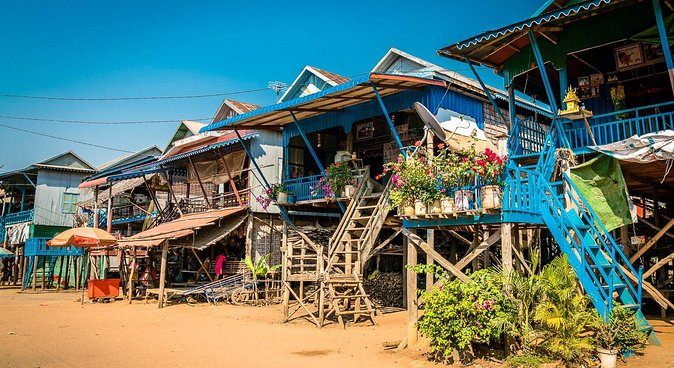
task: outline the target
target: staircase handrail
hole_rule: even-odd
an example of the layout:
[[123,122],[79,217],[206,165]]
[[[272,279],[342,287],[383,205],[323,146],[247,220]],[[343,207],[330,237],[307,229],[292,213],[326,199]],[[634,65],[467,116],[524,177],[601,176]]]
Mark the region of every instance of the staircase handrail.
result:
[[[572,243],[571,245],[580,250],[579,259],[582,266],[592,278],[595,285],[598,285],[597,289],[606,300],[609,294],[604,291],[599,280],[596,276],[591,267],[585,260],[585,254],[589,255],[594,264],[598,264],[597,260],[592,253],[587,250],[584,243],[581,241],[576,240],[576,236],[581,233],[579,228],[572,222],[565,210],[565,207],[556,194],[556,192],[548,182],[544,180],[539,180],[539,184],[544,191],[547,191],[553,195],[542,200],[543,204],[547,206],[548,211],[553,214],[555,218],[564,217],[572,228],[570,229],[562,226],[561,229]],[[599,266],[598,270],[603,278],[607,280],[609,279],[609,274]],[[555,207],[552,206],[550,202],[553,202],[559,210],[555,210]],[[570,233],[572,229],[574,233]],[[562,221],[562,225],[564,225],[563,220]],[[562,212],[561,214],[557,212]]]
[[367,259],[367,254],[364,252],[372,248],[367,245],[374,239],[371,239],[373,233],[376,225],[375,221],[382,221],[381,217],[387,215],[390,209],[388,206],[389,197],[389,193],[392,187],[393,180],[389,179],[386,186],[378,199],[377,204],[366,225],[365,229],[361,235],[360,240],[361,244],[365,244],[363,248],[358,250],[364,253],[360,255],[362,260]]
[[366,167],[358,170],[362,172],[362,179],[358,185],[356,192],[350,201],[335,231],[329,241],[328,247],[329,251],[329,257],[331,257],[348,225],[350,220],[357,208],[363,196],[367,190],[370,184],[369,173],[369,167]]
[[[602,243],[610,252],[611,259],[615,261],[617,254],[629,272],[638,277],[638,284],[642,283],[641,273],[634,269],[629,259],[619,247],[596,213],[579,191],[577,187],[565,172],[563,177],[568,186],[573,192],[567,190],[569,194],[578,208],[583,210],[583,214],[588,215],[587,222],[591,222],[590,229],[597,233],[597,237],[601,239]],[[627,282],[628,287],[632,292],[640,300],[641,296],[631,284]],[[621,267],[615,267],[626,280],[627,276]],[[597,229],[591,225],[596,223]]]

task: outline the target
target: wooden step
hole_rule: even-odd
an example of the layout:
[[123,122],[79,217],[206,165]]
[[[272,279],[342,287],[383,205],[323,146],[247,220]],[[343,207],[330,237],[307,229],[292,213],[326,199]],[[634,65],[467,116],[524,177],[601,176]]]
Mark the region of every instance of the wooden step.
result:
[[625,304],[621,306],[621,307],[628,310],[637,310],[641,307],[637,304]]
[[365,195],[361,196],[362,199],[376,199],[380,198],[382,193],[371,193],[373,194]]
[[333,253],[338,254],[356,254],[361,252],[357,250],[351,250],[349,251],[343,250],[339,251],[336,251]]
[[378,207],[378,205],[367,205],[363,206],[359,206],[358,205],[357,210],[365,210],[374,209]]
[[362,309],[358,311],[354,310],[339,311],[335,313],[338,315],[345,315],[362,314],[366,314],[375,312],[375,310],[373,309]]
[[368,227],[349,227],[345,230],[350,231],[361,231],[366,229]]
[[362,220],[368,220],[372,218],[371,214],[370,216],[362,216],[352,217],[351,220],[359,221]]
[[[626,288],[627,286],[626,284],[622,283],[615,283],[613,286],[614,291]],[[609,285],[602,285],[603,288],[608,291],[609,289]]]
[[351,277],[347,277],[349,278],[334,278],[326,279],[325,282],[329,284],[359,284],[362,282]]
[[354,294],[352,295],[340,295],[332,296],[333,299],[350,299],[365,298],[370,296],[366,294]]

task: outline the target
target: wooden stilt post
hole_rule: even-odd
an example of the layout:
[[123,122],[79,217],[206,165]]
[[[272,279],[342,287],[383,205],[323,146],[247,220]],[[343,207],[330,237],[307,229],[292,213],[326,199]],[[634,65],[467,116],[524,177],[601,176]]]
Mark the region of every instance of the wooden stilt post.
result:
[[412,268],[417,265],[417,250],[414,243],[406,240],[407,256],[407,267],[406,271],[407,277],[406,283],[407,287],[407,309],[408,313],[407,330],[407,343],[409,347],[415,345],[418,339],[417,323],[418,319],[417,292],[417,275]]
[[79,290],[80,286],[80,278],[81,274],[79,271],[80,269],[82,258],[81,256],[78,257],[74,256],[73,259],[73,266],[74,276],[75,286],[75,290]]
[[403,308],[408,308],[408,283],[407,281],[408,277],[408,273],[405,267],[406,263],[408,259],[408,242],[409,242],[407,237],[403,236],[402,252],[403,252],[402,258],[402,262],[401,262],[403,266],[402,271],[403,298],[402,304]]
[[22,285],[20,289],[25,290],[27,285],[25,283],[27,271],[28,261],[27,263],[28,257],[23,256],[21,259],[23,264],[22,268],[21,285]]
[[106,231],[111,234],[112,228],[112,222],[113,218],[112,209],[112,183],[109,188],[109,195],[107,207],[107,220]]
[[[288,255],[292,253],[288,246],[288,230],[287,223],[283,221],[282,248],[281,247],[282,259],[282,281],[285,285],[289,271]],[[284,323],[289,319],[289,299],[290,295],[289,291],[285,288],[283,288],[283,307]]]
[[239,194],[238,189],[235,184],[230,170],[228,165],[225,159],[220,150],[218,150],[219,155],[221,159],[227,174],[229,178],[229,182],[230,186],[234,193],[236,198],[239,205],[239,206],[243,206],[243,203],[241,199]]
[[128,291],[128,303],[131,304],[132,302],[133,297],[134,293],[134,275],[136,272],[136,246],[132,246],[132,260],[128,279],[129,284]]
[[81,279],[82,277],[81,286],[81,305],[85,304],[84,303],[85,285],[85,279],[87,274],[87,269],[89,257],[88,251],[87,253],[86,248],[83,252],[83,255],[81,261]]
[[59,291],[60,291],[61,287],[61,283],[63,268],[63,256],[59,256],[59,269],[57,277],[57,286],[56,290]]
[[199,185],[204,196],[204,199],[208,208],[211,209],[212,207],[206,191],[205,192],[205,187],[204,187],[197,169],[192,160],[191,157],[188,157],[189,162],[191,166],[194,171]]
[[33,260],[32,279],[32,290],[35,291],[36,291],[37,285],[37,271],[39,259],[40,258],[36,255],[37,256],[33,256]]
[[165,284],[166,280],[167,264],[169,241],[165,240],[163,244],[162,250],[160,272],[160,280],[158,302],[158,308],[163,308],[164,298]]
[[95,228],[99,228],[99,223],[98,202],[98,190],[99,190],[98,186],[94,186],[94,194],[93,223],[93,227]]
[[628,231],[629,227],[627,226],[622,226],[620,229],[620,235],[622,248],[623,252],[626,256],[628,259],[631,255],[631,242],[629,238],[629,234]]
[[511,232],[512,224],[508,223],[503,223],[501,226],[501,244],[502,262],[502,266],[504,270],[508,273],[512,271],[513,269],[512,244],[512,239]]
[[[434,249],[435,241],[435,230],[429,229],[427,232],[427,239],[426,241],[431,248]],[[425,290],[428,291],[431,289],[434,284],[434,273],[430,272],[426,272],[426,286]],[[433,265],[434,263],[432,256],[426,253],[426,265]]]
[[70,256],[66,256],[65,276],[63,277],[65,278],[64,283],[64,289],[67,290],[69,289],[70,276],[70,272],[71,268],[70,265],[71,261],[71,257]]

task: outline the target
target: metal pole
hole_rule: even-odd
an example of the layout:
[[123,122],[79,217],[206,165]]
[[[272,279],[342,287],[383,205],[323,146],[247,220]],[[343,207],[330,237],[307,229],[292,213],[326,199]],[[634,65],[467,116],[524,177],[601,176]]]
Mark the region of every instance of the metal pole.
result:
[[477,80],[480,84],[485,94],[492,105],[494,109],[499,115],[503,121],[506,126],[508,126],[508,122],[505,116],[501,110],[496,103],[496,102],[488,89],[477,72],[472,62],[466,57],[465,61],[469,66]]
[[303,139],[313,158],[322,173],[326,172],[325,171],[323,166],[312,146],[310,142],[304,132],[301,128],[298,121],[295,116],[293,112],[290,112],[290,114],[298,131]]
[[558,105],[555,98],[545,67],[544,61],[537,42],[534,32],[529,30],[528,34],[530,41],[534,54],[536,61],[546,92],[549,101],[548,102],[553,114],[556,114],[558,110]]
[[674,64],[670,50],[668,37],[663,18],[661,10],[660,1],[658,0],[652,0],[654,9],[656,22],[660,37],[663,52],[670,79],[670,83],[672,88],[674,94]]
[[376,98],[379,104],[385,118],[390,128],[392,134],[400,151],[405,159],[407,156],[407,154],[402,143],[393,123],[388,113],[384,103],[378,91],[376,84],[374,82],[370,82],[374,91]]

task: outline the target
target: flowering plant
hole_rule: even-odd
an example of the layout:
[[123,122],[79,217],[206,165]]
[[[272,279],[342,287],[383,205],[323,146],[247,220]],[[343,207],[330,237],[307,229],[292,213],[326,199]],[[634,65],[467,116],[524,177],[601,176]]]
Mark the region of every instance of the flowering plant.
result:
[[[407,203],[417,200],[427,203],[439,198],[440,193],[436,187],[437,181],[430,162],[425,151],[421,149],[409,152],[406,159],[400,154],[396,162],[388,163],[384,165],[383,175],[392,172],[391,178],[393,185],[390,195],[390,199],[392,207],[400,207],[403,203]],[[420,148],[422,142],[418,141],[415,145]]]
[[276,183],[278,184],[273,184],[268,188],[264,192],[262,195],[256,198],[258,202],[262,207],[266,210],[271,203],[273,201],[277,200],[278,194],[281,193],[288,193],[284,183]]
[[475,156],[475,173],[484,179],[485,184],[502,184],[501,175],[505,167],[505,164],[507,157],[499,155],[487,147],[484,152]]
[[325,169],[325,175],[318,180],[317,186],[312,188],[312,195],[318,195],[319,189],[323,189],[324,197],[329,198],[333,198],[342,192],[347,185],[355,185],[356,181],[349,166],[341,162],[333,163]]

